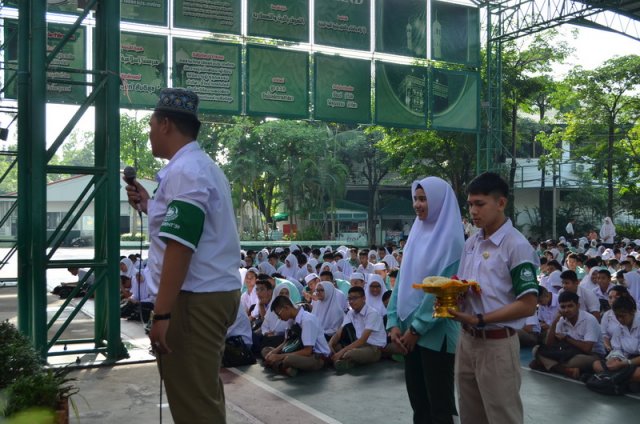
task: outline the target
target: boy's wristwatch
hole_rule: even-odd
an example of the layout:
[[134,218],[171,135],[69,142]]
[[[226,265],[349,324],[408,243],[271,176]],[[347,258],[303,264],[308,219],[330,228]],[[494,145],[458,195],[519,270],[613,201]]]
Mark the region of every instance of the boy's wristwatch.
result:
[[156,313],[152,311],[151,314],[150,319],[151,317],[151,321],[156,321],[169,320],[171,317],[171,313],[161,314],[156,314]]
[[477,314],[476,316],[478,320],[478,322],[476,326],[476,328],[481,329],[485,327],[486,325],[485,321],[484,320],[483,314]]

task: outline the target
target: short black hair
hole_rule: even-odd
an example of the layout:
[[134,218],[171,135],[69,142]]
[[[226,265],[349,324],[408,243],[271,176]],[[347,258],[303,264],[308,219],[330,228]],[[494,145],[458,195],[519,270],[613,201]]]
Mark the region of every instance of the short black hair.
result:
[[389,276],[392,278],[397,278],[398,272],[398,271],[399,270],[395,269],[391,271],[390,270]]
[[387,290],[382,296],[382,300],[383,302],[390,298],[392,294],[393,291],[391,290]]
[[174,113],[156,110],[153,115],[159,120],[166,119],[170,120],[181,134],[189,137],[194,140],[197,139],[201,124],[198,120],[188,114]]
[[474,178],[469,184],[467,188],[467,194],[498,195],[502,197],[508,198],[509,192],[509,187],[505,180],[498,174],[491,172],[485,172]]
[[614,301],[612,305],[612,310],[616,313],[626,312],[629,313],[635,313],[637,309],[637,305],[634,299],[630,296],[621,296]]
[[604,274],[609,278],[611,278],[611,272],[607,269],[600,269],[597,273]]
[[264,286],[269,290],[273,290],[273,287],[270,281],[266,279],[258,279],[256,282],[256,286],[261,285],[259,286]]
[[321,277],[324,276],[329,276],[332,281],[333,281],[334,277],[333,278],[333,273],[330,271],[322,271],[319,276]]
[[288,296],[280,295],[279,294],[272,302],[270,310],[275,313],[276,309],[277,309],[285,307],[293,307],[293,304]]
[[538,288],[538,298],[540,298],[548,293],[549,293],[545,286],[539,285]]
[[363,288],[359,286],[352,286],[348,291],[349,294],[354,293],[361,294],[359,295],[365,296],[365,293],[364,288]]
[[560,276],[561,279],[565,279],[573,281],[578,281],[578,278],[576,272],[571,270],[565,270],[567,271],[563,271]]
[[565,291],[563,291],[558,297],[558,302],[560,303],[569,302],[573,302],[577,304],[579,304],[579,297],[576,293]]
[[598,259],[594,258],[590,258],[585,262],[585,266],[589,268],[592,268],[599,265],[600,261]]
[[555,268],[557,270],[562,270],[562,265],[556,260],[551,260],[547,262],[547,266],[551,266]]

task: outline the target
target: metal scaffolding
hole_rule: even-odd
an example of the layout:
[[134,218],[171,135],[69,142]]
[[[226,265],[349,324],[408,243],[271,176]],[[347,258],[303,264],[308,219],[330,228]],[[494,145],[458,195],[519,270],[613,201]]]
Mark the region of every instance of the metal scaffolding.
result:
[[[116,230],[119,220],[119,52],[120,48],[119,27],[120,13],[119,2],[108,0],[91,0],[83,9],[76,21],[51,51],[47,50],[46,2],[19,2],[17,83],[19,124],[18,143],[18,281],[18,324],[22,332],[29,336],[42,357],[91,353],[101,353],[110,361],[127,356],[120,337],[119,300],[119,236]],[[92,10],[95,10],[95,37],[98,48],[94,49],[95,70],[64,68],[65,72],[83,73],[90,76],[83,85],[88,85],[91,89],[89,94],[50,147],[46,147],[46,103],[47,83],[58,82],[47,76],[47,71],[58,71],[51,63],[55,56],[71,38]],[[51,235],[47,235],[46,214],[46,186],[48,174],[92,175],[90,182]],[[49,163],[89,106],[95,106],[95,166],[54,166]],[[88,260],[54,260],[54,254],[92,201],[95,209],[95,258]],[[80,267],[89,268],[89,272],[50,320],[47,316],[47,297],[46,269]],[[95,321],[93,337],[84,339],[61,339],[62,334],[91,296],[95,297]],[[92,274],[96,283],[86,288],[86,293],[61,323],[57,322],[70,301]],[[50,338],[49,331],[55,323],[61,324]],[[67,345],[91,345],[70,350]],[[65,345],[65,350],[53,349],[59,344]]]

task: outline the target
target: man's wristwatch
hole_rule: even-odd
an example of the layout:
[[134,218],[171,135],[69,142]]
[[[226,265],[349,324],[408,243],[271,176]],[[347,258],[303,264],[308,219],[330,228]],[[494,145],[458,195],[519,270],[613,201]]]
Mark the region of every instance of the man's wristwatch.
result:
[[156,314],[156,313],[152,311],[151,314],[151,321],[158,321],[169,320],[171,317],[171,313],[161,314]]
[[420,335],[416,329],[412,326],[410,326],[409,329],[410,334],[415,335],[413,336],[418,336]]
[[487,325],[486,324],[484,320],[483,314],[477,314],[476,316],[478,320],[478,322],[476,326],[476,328],[482,329],[483,328]]

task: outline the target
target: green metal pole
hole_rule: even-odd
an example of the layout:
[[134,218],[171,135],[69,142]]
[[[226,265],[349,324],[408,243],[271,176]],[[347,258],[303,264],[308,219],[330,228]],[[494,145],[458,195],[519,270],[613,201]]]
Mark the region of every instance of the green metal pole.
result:
[[95,223],[96,241],[96,258],[105,258],[107,267],[104,276],[103,290],[98,294],[102,299],[100,311],[96,310],[96,340],[107,340],[107,360],[117,360],[127,355],[120,336],[119,293],[119,230],[120,200],[119,196],[121,185],[119,170],[120,164],[119,83],[120,39],[119,25],[120,17],[120,7],[119,2],[100,0],[96,14],[96,45],[101,47],[96,50],[97,69],[105,71],[104,78],[108,79],[107,84],[98,97],[96,103],[96,167],[106,168],[107,182],[104,189],[98,192],[95,205],[96,217]]
[[18,50],[17,90],[18,110],[18,209],[17,238],[18,260],[18,325],[23,334],[31,338],[32,321],[30,311],[30,303],[32,286],[30,282],[32,280],[29,265],[29,261],[31,246],[31,228],[28,219],[29,211],[33,209],[31,205],[31,199],[28,192],[30,185],[29,160],[31,151],[29,141],[31,139],[30,104],[29,87],[30,89],[29,66],[30,21],[26,18],[30,15],[31,2],[19,1]]

